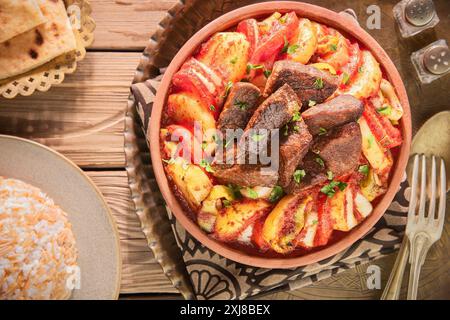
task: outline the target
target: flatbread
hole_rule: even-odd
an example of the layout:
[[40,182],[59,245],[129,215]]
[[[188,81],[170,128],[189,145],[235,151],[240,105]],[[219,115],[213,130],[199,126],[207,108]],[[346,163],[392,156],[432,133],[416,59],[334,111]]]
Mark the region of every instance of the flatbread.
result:
[[17,36],[5,42],[0,44],[0,80],[24,73],[39,66],[44,64],[58,56],[76,49],[76,40],[64,5],[63,0],[36,0],[47,21],[43,24],[31,30]]
[[0,0],[0,43],[4,42],[45,22],[46,20],[36,1],[37,0]]

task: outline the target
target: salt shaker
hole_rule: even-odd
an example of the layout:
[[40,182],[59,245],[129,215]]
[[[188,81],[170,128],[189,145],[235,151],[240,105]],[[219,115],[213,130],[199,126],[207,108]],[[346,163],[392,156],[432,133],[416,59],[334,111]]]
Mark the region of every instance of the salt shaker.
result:
[[426,29],[434,27],[439,22],[439,18],[437,14],[432,0],[402,0],[394,6],[393,10],[394,16],[397,21],[402,37],[407,38],[413,36]]
[[450,51],[446,41],[442,39],[432,43],[424,48],[412,53],[411,58],[413,64],[415,68],[419,78],[421,82],[426,84],[431,82],[449,73],[450,71]]

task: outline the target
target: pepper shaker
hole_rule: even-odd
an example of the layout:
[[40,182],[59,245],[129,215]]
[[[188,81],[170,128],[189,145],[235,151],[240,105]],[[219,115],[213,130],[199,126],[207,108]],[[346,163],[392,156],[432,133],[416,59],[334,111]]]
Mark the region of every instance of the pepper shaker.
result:
[[402,37],[407,38],[415,35],[426,29],[434,27],[439,21],[439,17],[438,17],[432,0],[402,0],[394,6],[393,10],[394,16],[399,26]]
[[415,68],[419,78],[422,83],[429,83],[449,73],[450,71],[450,51],[446,41],[442,39],[432,43],[424,48],[412,53],[411,58],[413,64]]

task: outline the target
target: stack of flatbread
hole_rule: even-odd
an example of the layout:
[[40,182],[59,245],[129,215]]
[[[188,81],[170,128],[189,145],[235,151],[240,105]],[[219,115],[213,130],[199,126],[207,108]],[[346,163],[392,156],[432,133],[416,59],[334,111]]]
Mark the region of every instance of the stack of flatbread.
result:
[[61,55],[76,49],[76,40],[65,7],[63,0],[0,0],[0,80],[15,76],[24,73],[44,64]]

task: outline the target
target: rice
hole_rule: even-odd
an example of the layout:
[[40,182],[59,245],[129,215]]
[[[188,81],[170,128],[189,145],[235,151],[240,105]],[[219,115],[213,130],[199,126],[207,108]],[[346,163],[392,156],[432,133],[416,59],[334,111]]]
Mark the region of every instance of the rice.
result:
[[75,241],[66,213],[59,207],[45,194],[38,189],[19,180],[11,179],[6,179],[0,176],[0,300],[7,299],[68,299],[71,294],[71,290],[67,284],[69,276],[73,275],[73,271],[76,266],[77,252]]

